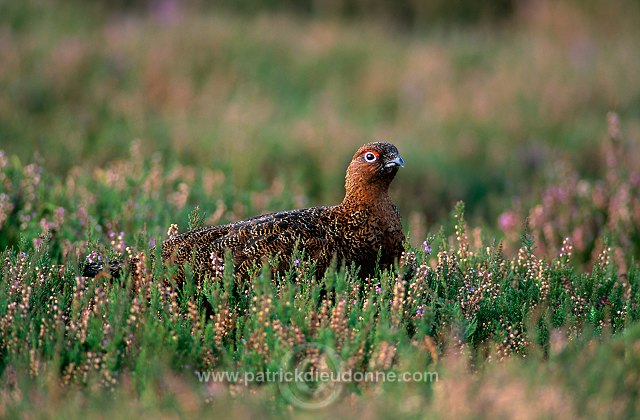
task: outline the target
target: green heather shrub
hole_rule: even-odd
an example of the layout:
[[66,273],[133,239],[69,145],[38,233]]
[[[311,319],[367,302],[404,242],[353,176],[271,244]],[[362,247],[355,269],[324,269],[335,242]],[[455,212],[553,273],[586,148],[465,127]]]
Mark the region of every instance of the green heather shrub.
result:
[[[400,372],[411,367],[435,372],[443,378],[452,365],[439,359],[463,355],[470,371],[492,371],[510,360],[534,360],[552,373],[551,366],[568,369],[563,358],[574,360],[580,352],[565,350],[582,346],[586,336],[606,344],[638,322],[639,275],[635,262],[621,270],[610,247],[604,247],[588,271],[582,271],[569,241],[551,258],[537,256],[533,234],[524,226],[518,252],[508,255],[499,240],[470,237],[462,202],[452,211],[450,235],[445,227],[416,247],[408,247],[396,269],[377,273],[373,278],[359,279],[356,269],[329,270],[323,279],[315,278],[305,263],[293,264],[290,271],[273,280],[265,270],[248,284],[235,283],[231,266],[221,267],[219,278],[201,280],[190,277],[180,288],[171,281],[172,267],[155,264],[152,245],[163,239],[155,226],[166,224],[166,212],[185,212],[187,199],[168,188],[191,176],[198,180],[189,191],[201,197],[207,172],[193,174],[181,167],[170,168],[137,156],[135,148],[131,157],[106,168],[64,179],[42,173],[38,164],[23,165],[16,160],[2,159],[3,239],[11,241],[2,254],[0,302],[0,371],[5,380],[2,410],[16,413],[34,403],[30,394],[10,396],[24,386],[43,392],[117,393],[122,386],[131,387],[131,398],[161,397],[153,390],[165,381],[176,381],[195,395],[198,407],[210,398],[225,398],[252,390],[271,401],[273,410],[281,410],[293,401],[274,384],[243,384],[228,380],[209,386],[198,383],[198,375],[208,372],[235,372],[252,377],[281,369],[294,357],[311,360],[309,370],[326,368],[330,356],[339,361],[332,368],[352,372]],[[121,256],[140,251],[144,253],[143,281],[134,289],[127,272],[119,279],[103,275],[93,279],[80,276],[85,259]],[[367,395],[374,388],[388,389],[389,385],[349,382],[342,395]],[[428,404],[436,404],[433,382],[414,389]],[[207,220],[197,208],[189,215],[191,229]],[[620,396],[624,413],[636,412],[631,397]],[[598,388],[581,389],[579,398],[588,399]],[[618,364],[615,351],[601,350],[605,357]],[[220,193],[212,202],[236,199]],[[566,386],[573,386],[576,375],[567,374]]]

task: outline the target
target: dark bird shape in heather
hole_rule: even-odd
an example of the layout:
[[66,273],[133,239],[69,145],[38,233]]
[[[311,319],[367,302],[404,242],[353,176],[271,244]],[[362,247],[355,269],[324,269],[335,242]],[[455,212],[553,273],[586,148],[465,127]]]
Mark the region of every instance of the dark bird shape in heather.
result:
[[[389,195],[389,186],[404,162],[397,149],[392,143],[374,142],[363,145],[355,154],[347,169],[345,185],[346,193],[342,202],[336,206],[317,207],[266,214],[230,224],[200,228],[170,237],[162,243],[161,255],[164,262],[178,265],[177,280],[180,284],[184,278],[184,264],[191,264],[195,278],[218,277],[224,258],[229,255],[233,258],[236,276],[245,279],[250,278],[255,270],[259,270],[264,258],[269,258],[273,272],[283,272],[290,268],[295,251],[303,252],[315,266],[316,276],[321,277],[334,259],[349,266],[354,264],[360,268],[360,275],[369,276],[374,273],[376,266],[389,267],[401,257],[405,239],[398,210]],[[95,265],[85,265],[85,275],[95,275],[102,268]],[[114,264],[115,270],[119,270],[122,264]]]

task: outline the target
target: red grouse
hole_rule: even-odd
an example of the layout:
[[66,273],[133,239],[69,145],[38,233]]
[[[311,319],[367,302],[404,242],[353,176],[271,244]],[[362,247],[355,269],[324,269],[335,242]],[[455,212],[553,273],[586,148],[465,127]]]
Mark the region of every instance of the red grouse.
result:
[[[184,278],[184,263],[191,263],[194,275],[198,279],[217,276],[224,258],[230,254],[233,258],[236,276],[247,280],[262,264],[263,258],[270,258],[273,272],[281,272],[290,268],[295,250],[302,252],[315,266],[316,276],[321,277],[334,258],[348,266],[354,264],[359,267],[363,276],[372,275],[377,264],[383,267],[389,267],[401,256],[405,239],[398,210],[388,194],[388,189],[398,170],[404,163],[395,146],[389,143],[373,142],[362,146],[355,154],[346,172],[345,197],[339,205],[325,207],[317,207],[266,214],[230,224],[197,229],[171,237],[163,242],[161,255],[164,262],[178,265],[177,279],[180,284]],[[94,263],[85,265],[84,276],[94,276],[104,268]],[[120,263],[110,270],[119,269]]]

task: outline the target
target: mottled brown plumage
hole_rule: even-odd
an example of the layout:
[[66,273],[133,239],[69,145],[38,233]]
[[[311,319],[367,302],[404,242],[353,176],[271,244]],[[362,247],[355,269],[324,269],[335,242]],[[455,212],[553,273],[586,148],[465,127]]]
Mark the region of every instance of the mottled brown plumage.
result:
[[403,250],[404,235],[399,214],[388,193],[389,186],[399,169],[404,163],[395,146],[389,143],[376,142],[363,145],[355,154],[346,172],[345,197],[339,205],[325,207],[317,207],[267,214],[230,224],[201,228],[171,237],[162,243],[162,258],[165,262],[178,265],[177,281],[182,282],[184,274],[184,265],[192,262],[194,275],[199,279],[218,276],[225,255],[232,255],[237,278],[247,279],[255,269],[259,269],[263,259],[269,257],[274,272],[283,271],[291,267],[294,251],[298,249],[315,264],[317,277],[322,276],[334,257],[340,263],[359,265],[361,275],[372,275],[377,263],[384,267],[391,266],[400,256]]

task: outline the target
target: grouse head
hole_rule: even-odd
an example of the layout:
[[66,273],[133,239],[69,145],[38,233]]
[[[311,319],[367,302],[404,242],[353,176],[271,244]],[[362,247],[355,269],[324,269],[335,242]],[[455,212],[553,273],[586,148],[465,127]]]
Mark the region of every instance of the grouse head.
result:
[[404,166],[404,162],[397,149],[393,144],[382,142],[373,142],[364,145],[356,152],[347,170],[345,184],[347,196],[354,195],[374,196],[381,193],[386,193],[391,182],[395,176],[399,168]]

